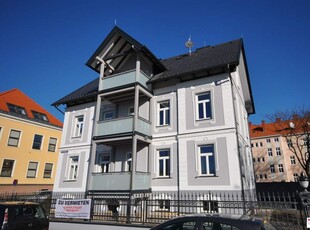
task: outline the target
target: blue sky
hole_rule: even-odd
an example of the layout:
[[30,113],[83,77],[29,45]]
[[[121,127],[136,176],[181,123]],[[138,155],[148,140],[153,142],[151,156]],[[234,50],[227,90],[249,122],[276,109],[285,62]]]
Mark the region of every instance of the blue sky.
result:
[[188,52],[184,44],[190,35],[195,46],[192,50],[207,45],[213,45],[242,37],[244,40],[246,55],[256,110],[256,114],[250,116],[250,122],[259,123],[268,114],[281,110],[287,110],[301,106],[309,106],[310,90],[309,72],[310,62],[310,0],[289,1],[283,0],[235,0],[219,1],[199,0],[195,1],[181,0],[170,1],[164,0],[125,0],[121,1],[89,0],[0,0],[0,92],[14,88],[18,88],[48,110],[62,121],[63,117],[51,104],[66,95],[97,77],[96,73],[84,65],[115,24],[146,46],[159,58],[166,58]]

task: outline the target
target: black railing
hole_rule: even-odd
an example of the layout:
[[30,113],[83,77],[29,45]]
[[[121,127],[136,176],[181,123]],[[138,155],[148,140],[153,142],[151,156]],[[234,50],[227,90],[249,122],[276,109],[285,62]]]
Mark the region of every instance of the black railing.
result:
[[23,201],[32,201],[41,203],[46,210],[50,213],[50,219],[56,221],[55,215],[55,207],[57,199],[80,199],[87,198],[92,200],[91,217],[88,221],[93,222],[130,224],[142,224],[148,226],[157,224],[174,217],[190,214],[205,213],[213,213],[236,214],[243,215],[246,209],[247,214],[261,218],[268,221],[279,229],[302,229],[306,222],[306,215],[303,208],[308,208],[308,206],[298,201],[298,194],[290,193],[259,193],[254,197],[246,196],[244,201],[238,193],[221,192],[221,193],[210,192],[192,193],[187,192],[173,193],[163,192],[141,193],[108,193],[102,192],[72,193],[68,192],[64,193],[58,193],[54,192],[49,194],[12,194],[10,193],[0,194],[0,201],[18,200]]

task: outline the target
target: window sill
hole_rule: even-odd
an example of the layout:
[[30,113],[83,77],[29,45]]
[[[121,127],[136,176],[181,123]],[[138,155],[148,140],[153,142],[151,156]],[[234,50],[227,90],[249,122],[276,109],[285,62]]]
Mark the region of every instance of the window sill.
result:
[[78,179],[75,179],[71,180],[65,180],[62,182],[76,182],[77,180]]
[[172,179],[172,177],[157,177],[153,178],[153,180],[164,179]]
[[172,126],[169,124],[165,125],[157,125],[156,128],[166,128]]
[[199,179],[200,178],[205,178],[216,177],[220,177],[216,175],[200,175],[198,176],[194,177]]

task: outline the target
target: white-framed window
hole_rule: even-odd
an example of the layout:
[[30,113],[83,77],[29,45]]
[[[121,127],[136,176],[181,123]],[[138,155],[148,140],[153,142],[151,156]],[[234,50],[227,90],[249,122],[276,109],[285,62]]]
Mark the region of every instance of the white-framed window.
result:
[[29,162],[27,173],[27,178],[36,178],[38,163],[39,162]]
[[157,151],[158,153],[158,176],[161,177],[169,177],[170,175],[170,150],[168,149],[161,149]]
[[129,117],[130,116],[134,116],[134,107],[129,107],[128,112]]
[[169,211],[170,209],[170,200],[168,199],[161,199],[157,200],[158,202],[159,208],[160,210],[164,210]]
[[77,179],[78,171],[79,160],[79,156],[73,156],[69,158],[69,170],[68,179],[71,180],[75,180]]
[[254,144],[252,142],[251,145],[252,149],[254,146]]
[[275,139],[274,137],[274,142],[279,142],[279,138],[277,136]]
[[281,151],[280,147],[276,147],[276,154],[277,156],[281,156]]
[[55,138],[50,137],[49,141],[48,150],[50,152],[55,152],[56,150],[57,139]]
[[263,143],[261,141],[260,143],[260,147],[263,147]]
[[273,156],[272,148],[268,148],[267,150],[268,156]]
[[158,102],[158,124],[159,126],[170,125],[170,101],[165,101],[161,102]]
[[275,168],[273,164],[271,165],[270,166],[270,171],[271,173],[275,173]]
[[289,148],[293,147],[292,141],[293,140],[289,139],[287,140],[287,144]]
[[53,163],[45,163],[44,174],[43,173],[43,178],[51,178],[52,176]]
[[265,158],[263,156],[262,158],[262,162],[265,162]]
[[38,134],[35,134],[34,137],[33,142],[32,149],[35,149],[40,150],[41,148],[42,143],[43,139],[43,136]]
[[101,172],[104,173],[106,173],[110,171],[111,155],[111,153],[109,152],[105,152],[100,154],[99,155],[99,164],[101,168]]
[[215,175],[216,167],[215,163],[214,146],[213,144],[206,144],[208,145],[203,145],[199,146],[199,151],[200,169],[200,175],[213,176]]
[[212,111],[211,96],[211,92],[204,92],[206,93],[197,94],[196,97],[196,109],[197,113],[196,118],[198,120],[208,119],[212,119]]
[[284,172],[283,165],[284,164],[278,164],[278,170],[281,174],[282,173]]
[[115,115],[115,114],[114,110],[109,110],[111,111],[102,111],[102,120],[109,120],[114,119]]
[[259,145],[258,141],[257,143],[256,141],[255,146],[258,147]]
[[293,173],[293,177],[295,182],[298,182],[299,178],[299,177],[298,173]]
[[265,175],[264,173],[264,178],[267,179],[268,178],[266,173]]
[[257,159],[257,162],[260,162],[261,158],[259,156]]
[[266,143],[271,143],[271,141],[268,137],[268,139],[266,139]]
[[16,146],[18,146],[20,137],[21,131],[15,130],[12,129],[10,132],[9,138],[8,141],[8,146],[18,147]]
[[125,171],[131,172],[132,170],[132,154],[133,153],[130,152],[126,153],[126,158]]
[[15,162],[14,160],[4,159],[3,162],[2,166],[1,171],[0,177],[11,177],[12,175],[14,163]]
[[203,207],[203,211],[209,213],[217,213],[219,212],[219,208],[218,203],[220,203],[216,200],[204,200],[203,202],[202,200]]
[[197,213],[221,213],[221,208],[219,207],[220,197],[217,196],[213,194],[206,194],[202,196],[198,196],[197,201],[199,205],[197,207]]
[[81,137],[83,132],[84,124],[84,116],[82,115],[80,116],[76,116],[75,119],[74,137]]
[[295,165],[296,163],[295,156],[290,156],[290,159],[291,165]]

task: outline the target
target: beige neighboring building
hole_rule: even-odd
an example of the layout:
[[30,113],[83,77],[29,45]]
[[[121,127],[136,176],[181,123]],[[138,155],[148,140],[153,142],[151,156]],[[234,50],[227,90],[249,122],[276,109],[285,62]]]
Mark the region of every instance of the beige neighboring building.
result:
[[297,181],[299,176],[304,175],[304,171],[300,165],[296,157],[293,152],[289,149],[288,145],[292,143],[287,143],[285,137],[281,135],[281,133],[275,130],[275,125],[272,123],[266,123],[264,120],[260,125],[249,124],[252,151],[253,155],[253,162],[256,180],[256,182],[290,182]]
[[58,156],[58,149],[60,145],[62,130],[62,123],[46,110],[18,89],[13,89],[8,91],[0,93],[0,193],[23,192],[36,192],[42,190],[52,190],[55,178]]

